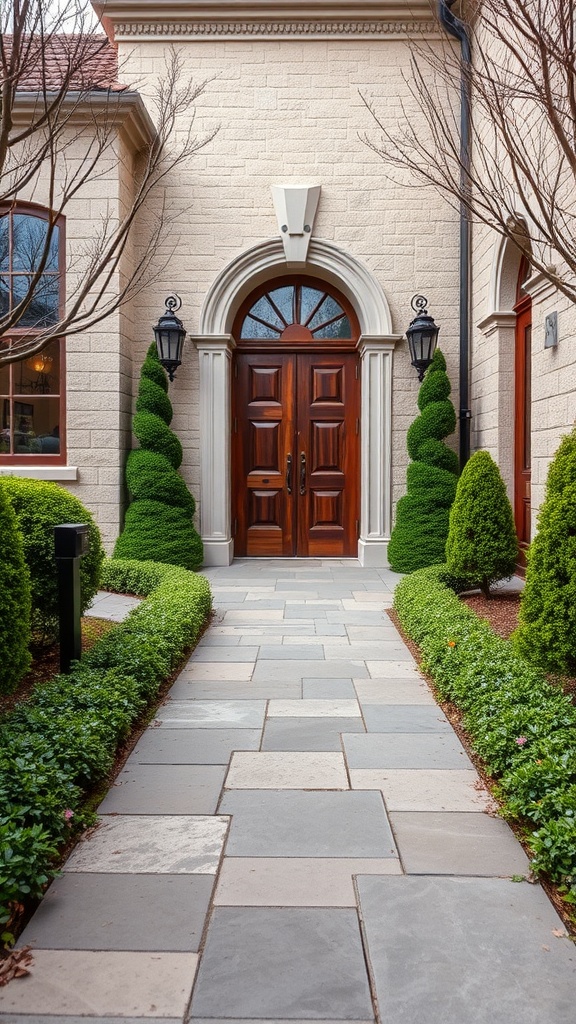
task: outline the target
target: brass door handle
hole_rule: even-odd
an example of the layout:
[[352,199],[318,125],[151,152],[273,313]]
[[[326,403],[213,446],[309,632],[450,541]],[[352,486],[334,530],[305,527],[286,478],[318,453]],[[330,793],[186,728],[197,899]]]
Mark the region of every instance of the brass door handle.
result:
[[303,495],[306,493],[306,455],[303,451],[300,456],[300,494]]
[[287,457],[287,478],[286,476],[287,493],[290,494],[292,493],[292,464],[293,460],[292,458],[292,454],[288,454]]

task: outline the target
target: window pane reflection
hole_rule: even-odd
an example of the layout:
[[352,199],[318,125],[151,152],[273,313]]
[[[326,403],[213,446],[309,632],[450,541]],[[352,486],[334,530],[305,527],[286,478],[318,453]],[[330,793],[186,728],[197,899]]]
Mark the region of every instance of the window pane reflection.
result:
[[[48,228],[48,221],[35,216],[23,214],[15,214],[13,218],[12,259],[12,271],[18,271],[34,272],[39,266],[47,244]],[[45,267],[46,271],[58,271],[58,227],[54,227],[52,230]]]
[[2,428],[0,432],[0,453],[4,454],[33,455],[60,454],[60,425],[59,421],[60,403],[58,397],[35,397],[22,401],[17,399],[11,400],[6,398],[2,400]]
[[58,394],[60,378],[60,345],[59,341],[54,341],[40,352],[14,364],[14,371],[13,390],[16,395],[34,394]]

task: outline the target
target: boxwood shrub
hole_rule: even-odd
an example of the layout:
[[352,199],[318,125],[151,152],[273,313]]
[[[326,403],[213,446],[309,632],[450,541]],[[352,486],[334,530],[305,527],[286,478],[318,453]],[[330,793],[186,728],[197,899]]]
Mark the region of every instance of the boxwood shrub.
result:
[[29,646],[31,602],[29,574],[23,552],[23,541],[14,512],[3,485],[0,484],[0,693],[11,693],[30,666]]
[[510,643],[495,635],[490,627],[457,598],[445,581],[450,578],[444,566],[435,566],[415,572],[400,582],[395,591],[394,605],[405,633],[418,645],[422,653],[422,668],[431,676],[440,696],[453,702],[463,712],[463,721],[475,749],[498,784],[498,793],[503,803],[503,813],[531,828],[527,838],[534,855],[533,870],[548,873],[553,880],[566,886],[571,900],[576,903],[576,707],[560,689],[549,683],[542,673],[516,652]]
[[[81,828],[86,820],[81,807],[87,793],[110,773],[117,747],[129,733],[132,725],[197,638],[211,609],[209,582],[192,572],[169,565],[118,560],[104,563],[102,584],[110,590],[140,594],[145,598],[124,622],[113,628],[75,665],[69,676],[58,676],[50,683],[36,689],[29,701],[21,704],[0,722],[0,923],[7,927],[17,903],[41,895],[47,881],[54,876],[57,853],[72,832]],[[3,939],[10,942],[9,928]]]
[[58,629],[58,593],[53,531],[54,526],[65,523],[87,523],[89,528],[89,551],[81,560],[80,568],[81,590],[81,612],[85,611],[98,589],[100,572],[104,554],[99,530],[91,514],[75,495],[55,483],[24,478],[6,477],[2,483],[13,507],[19,528],[22,534],[24,555],[30,575],[32,610],[32,628],[36,639],[50,641],[56,638]]

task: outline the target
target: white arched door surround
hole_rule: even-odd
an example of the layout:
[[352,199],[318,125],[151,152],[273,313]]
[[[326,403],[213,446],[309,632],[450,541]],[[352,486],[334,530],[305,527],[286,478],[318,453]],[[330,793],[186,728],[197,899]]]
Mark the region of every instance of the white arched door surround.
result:
[[[230,479],[231,425],[230,421],[231,367],[235,342],[230,331],[236,314],[245,297],[260,284],[289,272],[282,241],[278,238],[264,242],[242,253],[219,274],[206,296],[201,315],[199,333],[192,338],[199,352],[200,396],[200,443],[202,483],[201,526],[206,565],[229,565],[233,556]],[[348,298],[357,314],[361,329],[358,347],[361,363],[362,404],[361,515],[358,555],[364,566],[386,566],[391,526],[391,448],[392,362],[394,347],[401,335],[393,335],[389,307],[383,290],[368,269],[355,258],[329,241],[312,238],[306,266],[311,275],[335,286]]]

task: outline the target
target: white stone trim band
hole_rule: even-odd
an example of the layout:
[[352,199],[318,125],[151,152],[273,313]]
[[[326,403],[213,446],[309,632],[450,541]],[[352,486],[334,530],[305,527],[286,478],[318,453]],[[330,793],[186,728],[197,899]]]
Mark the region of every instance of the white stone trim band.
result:
[[417,34],[433,35],[438,33],[438,27],[434,22],[410,21],[265,21],[256,20],[252,21],[212,21],[119,22],[115,26],[115,39],[131,37],[164,38],[183,38],[192,37],[197,39],[230,38],[257,38],[344,37],[354,36],[358,38],[381,37],[405,37]]

